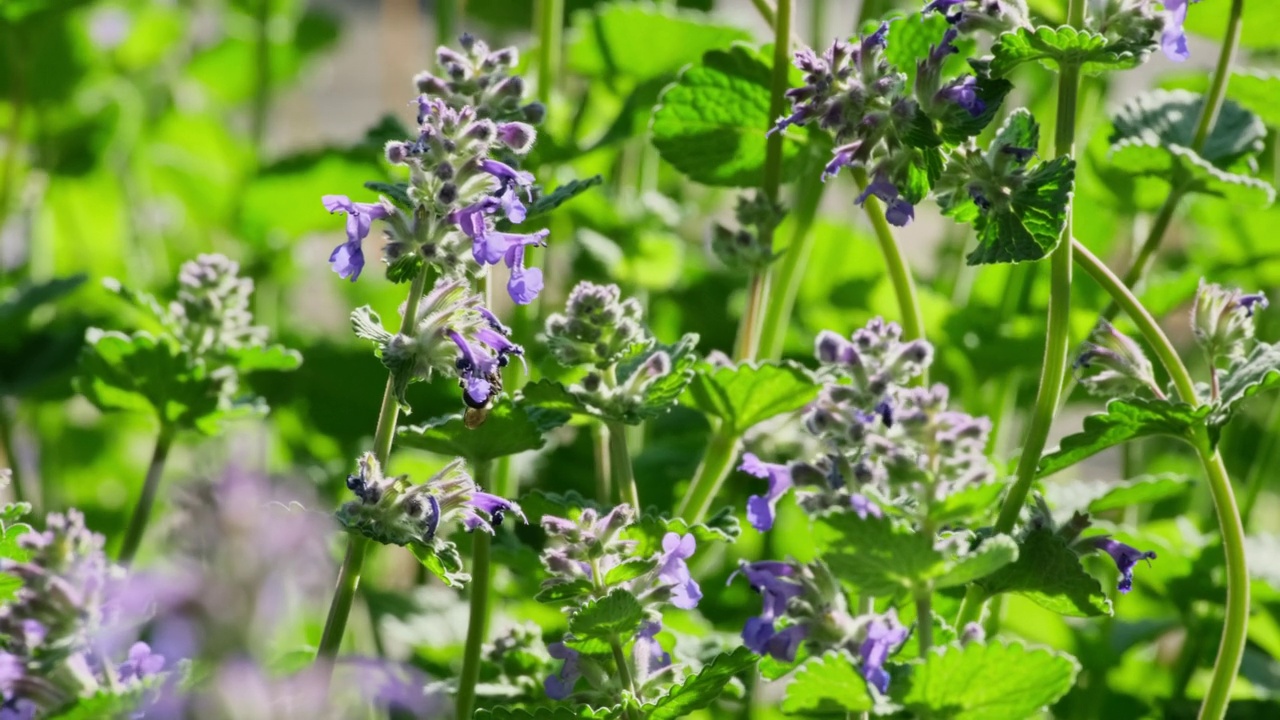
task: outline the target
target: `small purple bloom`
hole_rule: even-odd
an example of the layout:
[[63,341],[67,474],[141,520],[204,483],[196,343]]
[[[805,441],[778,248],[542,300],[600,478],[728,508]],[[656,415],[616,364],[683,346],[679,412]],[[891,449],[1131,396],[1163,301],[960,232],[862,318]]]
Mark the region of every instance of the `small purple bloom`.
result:
[[481,240],[488,231],[485,217],[495,211],[500,205],[499,198],[487,196],[473,204],[462,208],[453,212],[450,218],[466,236],[475,241]]
[[[789,563],[774,561],[765,561],[750,563],[742,561],[738,570],[729,577],[730,583],[740,571],[747,579],[751,587],[762,596],[763,605],[761,615],[747,620],[742,633],[744,645],[756,653],[767,654],[789,661],[794,659],[795,650],[808,631],[797,625],[792,625],[780,632],[775,631],[775,621],[785,614],[789,600],[802,594],[805,588],[791,579],[797,570]],[[781,634],[781,639],[774,640]]]
[[674,607],[687,610],[695,608],[702,597],[702,593],[697,582],[692,578],[686,561],[692,556],[696,548],[696,540],[692,534],[680,535],[670,531],[663,537],[663,552],[659,559],[658,568],[658,581],[671,589],[671,602]]
[[525,188],[528,197],[528,189],[534,181],[534,177],[531,173],[517,170],[501,162],[489,159],[480,162],[481,169],[496,178],[500,184],[498,195],[505,216],[513,223],[520,224],[527,216],[525,207],[520,201],[518,195],[518,188]]
[[468,502],[474,509],[486,513],[492,520],[492,527],[500,526],[506,514],[514,514],[526,523],[526,518],[518,504],[498,496],[483,492],[473,492]]
[[975,76],[967,75],[950,83],[939,90],[936,97],[941,100],[953,102],[974,117],[980,116],[986,109],[986,104],[977,94],[977,82]]
[[893,426],[894,420],[893,408],[892,404],[887,398],[879,402],[875,408],[875,412],[880,418],[885,427],[889,428]]
[[1036,155],[1036,150],[1033,148],[1028,148],[1006,145],[1000,148],[1000,151],[1014,156],[1015,161],[1020,164],[1026,164],[1032,157]]
[[536,138],[536,131],[532,126],[521,122],[508,122],[497,125],[497,136],[500,141],[514,152],[518,154],[523,154],[529,151]]
[[459,355],[456,366],[464,385],[464,400],[469,407],[482,408],[487,404],[492,394],[493,387],[489,377],[497,371],[498,365],[497,359],[486,351],[482,345],[473,346],[455,330],[449,330],[445,333],[458,346]]
[[136,642],[130,648],[127,660],[119,666],[118,671],[119,679],[124,682],[148,678],[158,673],[164,668],[165,662],[164,656],[153,652],[148,644],[144,642]]
[[646,676],[651,675],[662,669],[670,666],[672,661],[670,654],[663,649],[655,637],[662,630],[662,625],[657,622],[645,622],[641,626],[635,640],[633,651],[637,669]]
[[784,117],[778,119],[772,128],[766,132],[766,137],[772,136],[774,133],[785,131],[786,128],[793,125],[803,125],[808,119],[810,111],[809,107],[802,107],[795,110],[791,115]]
[[953,44],[959,33],[956,28],[950,27],[944,34],[940,42],[930,49],[928,60],[933,66],[940,68],[942,64],[949,55],[958,53],[959,49]]
[[12,697],[14,685],[25,676],[25,668],[22,659],[12,654],[0,651],[0,698],[8,698]]
[[739,470],[755,477],[768,480],[768,491],[764,496],[756,495],[750,496],[747,502],[747,515],[749,523],[759,532],[765,532],[771,529],[775,521],[777,503],[793,486],[793,480],[789,468],[784,465],[762,462],[754,453],[745,453]]
[[810,632],[807,625],[793,624],[774,634],[768,641],[766,645],[766,653],[783,662],[790,662],[794,661],[800,645]]
[[821,179],[824,182],[830,178],[836,176],[842,168],[853,163],[858,156],[863,146],[863,142],[859,140],[837,148],[831,161],[826,165]]
[[543,288],[543,275],[540,268],[525,268],[524,263],[524,245],[515,245],[506,252],[506,261],[511,270],[507,288],[512,301],[518,305],[526,305],[532,302],[536,298]]
[[508,233],[493,231],[488,231],[477,237],[473,237],[473,257],[479,265],[494,265],[506,258],[509,268],[516,249],[531,245],[536,246],[544,245],[549,231],[544,229],[535,233],[529,234]]
[[853,510],[860,518],[865,520],[869,515],[878,518],[883,517],[883,512],[879,506],[864,495],[857,493],[853,493],[850,499]]
[[1256,310],[1264,310],[1269,307],[1269,303],[1268,299],[1264,293],[1258,293],[1242,295],[1238,300],[1237,305],[1245,309],[1247,317],[1252,317]]
[[1123,594],[1127,593],[1132,589],[1133,577],[1133,571],[1138,561],[1143,560],[1149,561],[1157,558],[1154,551],[1140,551],[1130,546],[1106,536],[1102,536],[1093,541],[1095,546],[1111,555],[1121,575],[1118,585],[1118,590]]
[[344,279],[348,278],[353,282],[357,279],[365,263],[362,248],[362,241],[370,232],[373,220],[387,218],[391,211],[382,203],[357,203],[342,195],[326,195],[321,198],[324,206],[330,213],[343,212],[347,215],[346,231],[348,240],[334,250],[329,259],[334,270]]
[[909,634],[908,629],[897,622],[896,616],[891,614],[871,620],[866,630],[866,636],[859,649],[862,663],[861,667],[864,678],[882,694],[887,693],[891,675],[883,667],[889,655],[906,640]]
[[544,688],[548,697],[554,700],[564,700],[572,694],[574,686],[581,675],[580,654],[560,641],[547,646],[548,653],[552,658],[564,661],[561,669],[557,674],[547,677],[544,682]]
[[883,172],[877,172],[866,188],[855,200],[856,204],[863,205],[868,197],[875,196],[886,204],[886,218],[890,224],[900,227],[908,225],[914,217],[914,207],[900,196],[896,185],[887,178]]
[[861,51],[860,60],[865,60],[866,56],[872,52],[875,48],[883,48],[887,47],[887,37],[889,30],[889,24],[886,22],[882,22],[876,31],[862,38],[860,49]]
[[1167,14],[1165,27],[1162,33],[1160,42],[1163,51],[1169,59],[1178,62],[1184,61],[1189,57],[1189,53],[1184,25],[1188,11],[1189,0],[1163,0],[1163,5]]

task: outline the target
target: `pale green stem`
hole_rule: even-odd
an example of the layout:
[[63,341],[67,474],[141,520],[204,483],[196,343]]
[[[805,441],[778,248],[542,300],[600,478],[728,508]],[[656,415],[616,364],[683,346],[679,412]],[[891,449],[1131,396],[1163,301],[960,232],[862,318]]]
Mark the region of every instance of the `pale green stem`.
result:
[[[995,526],[997,533],[1009,533],[1015,525],[1036,475],[1036,470],[1057,410],[1068,365],[1072,267],[1072,203],[1066,209],[1066,222],[1057,247],[1051,255],[1051,280],[1045,351],[1036,400],[1015,472],[1015,480],[1006,497]],[[1060,68],[1055,136],[1055,156],[1073,155],[1080,73],[1079,66],[1067,63]],[[1068,8],[1069,24],[1074,27],[1083,27],[1084,0],[1070,0]]]
[[920,657],[924,658],[932,646],[933,640],[932,593],[932,588],[924,587],[917,591],[914,598],[917,612],[916,627]]
[[[317,654],[317,660],[331,660],[337,655],[360,578],[369,542],[365,536],[349,532],[347,550],[341,567]],[[400,408],[396,395],[394,377],[389,376],[384,392],[373,443],[373,453],[379,464],[385,469],[391,450]],[[399,332],[403,335],[411,331],[416,322],[418,306],[424,292],[430,265],[425,264],[411,283]],[[332,662],[326,662],[323,673],[332,673]]]
[[806,167],[798,183],[795,208],[791,214],[793,222],[790,240],[781,260],[775,265],[772,273],[773,291],[770,295],[762,324],[759,354],[764,359],[776,360],[781,357],[794,306],[816,238],[810,231],[814,222],[826,185],[821,180],[820,162],[811,162]]
[[[473,532],[473,542],[468,626],[464,649],[463,664],[456,699],[456,719],[468,720],[475,710],[476,688],[479,677],[483,644],[487,636],[489,613],[489,602],[492,574],[490,565],[491,537],[485,532]],[[487,487],[491,479],[492,464],[488,462],[469,462],[473,471],[473,480],[482,487]]]
[[24,485],[24,479],[16,448],[14,425],[9,413],[5,398],[0,395],[0,468],[8,468],[11,472],[10,476],[12,497],[14,502],[23,502],[26,497],[26,489]]
[[612,504],[612,485],[611,478],[609,428],[603,423],[597,423],[592,427],[593,451],[594,455],[597,487],[597,499],[602,505],[607,506]]
[[254,92],[252,108],[250,136],[254,151],[258,154],[258,162],[262,165],[263,146],[266,130],[271,98],[271,38],[270,33],[272,0],[258,0],[255,9],[255,34]]
[[538,29],[539,34],[538,87],[538,99],[545,104],[550,104],[552,92],[560,72],[562,49],[561,43],[564,12],[564,0],[539,0],[538,8],[539,12]]
[[632,462],[628,448],[626,429],[625,425],[617,422],[609,422],[607,429],[609,450],[610,466],[621,500],[629,504],[638,512],[642,511],[633,472]]
[[[873,227],[894,291],[899,308],[904,337],[909,340],[923,339],[925,335],[920,307],[914,280],[885,216],[883,206],[877,198],[870,196],[864,202],[864,209]],[[860,190],[867,186],[868,180],[865,170],[861,168],[853,168],[853,174]]]
[[721,424],[713,429],[704,456],[686,493],[676,511],[676,515],[691,523],[699,522],[705,519],[715,497],[729,472],[738,452],[739,438],[729,431]]
[[122,565],[130,564],[139,547],[149,521],[169,451],[176,433],[175,429],[166,424],[161,426],[145,478],[141,494],[132,514],[121,548],[118,562]]

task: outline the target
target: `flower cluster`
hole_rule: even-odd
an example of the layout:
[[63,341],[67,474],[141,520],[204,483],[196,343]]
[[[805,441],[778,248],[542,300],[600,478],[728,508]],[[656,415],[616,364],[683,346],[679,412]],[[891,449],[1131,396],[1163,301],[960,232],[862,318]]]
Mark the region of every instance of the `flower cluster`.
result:
[[[137,641],[123,653],[125,631],[119,626],[119,607],[112,592],[124,571],[110,563],[103,552],[103,538],[86,529],[82,513],[72,511],[48,514],[44,532],[29,531],[18,536],[18,546],[28,555],[25,560],[0,559],[0,571],[22,580],[22,585],[0,610],[0,717],[30,718],[62,708],[82,698],[108,692],[119,694],[130,691],[165,667],[164,658],[151,652],[149,645]],[[112,661],[118,654],[125,659],[118,664]]]
[[460,522],[468,533],[477,529],[490,534],[510,515],[526,521],[518,503],[484,492],[463,469],[461,460],[455,460],[422,484],[412,484],[407,476],[385,477],[379,464],[370,452],[358,460],[358,472],[347,477],[347,486],[358,498],[345,504],[338,512],[339,519],[348,528],[387,543],[400,545],[415,544],[431,546],[444,523]]
[[326,209],[347,214],[347,240],[333,251],[329,262],[341,277],[356,281],[364,266],[363,244],[375,220],[382,220],[388,237],[384,255],[393,270],[400,267],[416,268],[423,262],[434,263],[448,276],[465,270],[468,253],[477,264],[468,271],[474,273],[503,262],[510,270],[507,290],[517,304],[531,303],[543,287],[541,270],[524,265],[527,248],[545,245],[546,229],[528,235],[499,231],[494,224],[501,219],[517,225],[528,217],[524,201],[532,198],[533,176],[510,165],[514,157],[528,153],[537,137],[533,126],[511,116],[541,115],[532,105],[519,109],[524,87],[519,77],[505,74],[517,57],[513,48],[490,52],[483,43],[467,36],[462,54],[442,47],[436,55],[449,80],[423,73],[417,81],[424,93],[416,100],[418,131],[417,138],[386,143],[386,160],[409,169],[410,184],[396,204],[385,198],[376,203],[359,203],[345,196],[329,195],[322,198]]
[[1141,389],[1149,390],[1157,397],[1165,397],[1155,380],[1153,366],[1135,341],[1117,330],[1109,323],[1102,321],[1094,333],[1091,340],[1084,343],[1072,366],[1079,381],[1093,394],[1106,397],[1115,397],[1134,394]]
[[711,252],[728,268],[735,271],[752,272],[764,269],[779,256],[774,252],[771,241],[773,229],[780,223],[786,209],[763,193],[757,192],[749,196],[745,194],[739,196],[735,213],[739,229],[735,231],[719,223],[714,223],[708,242]]
[[545,341],[549,350],[562,365],[569,366],[590,365],[603,370],[621,360],[636,344],[650,341],[648,331],[644,325],[643,310],[639,302],[633,298],[622,299],[618,285],[600,285],[584,281],[578,283],[569,294],[563,313],[554,313],[547,318],[545,329]]
[[[991,214],[1014,211],[1015,199],[1038,182],[1036,172],[1042,165],[1030,166],[1038,141],[1038,128],[1025,112],[1020,110],[1012,114],[985,152],[972,139],[955,148],[943,172],[935,185],[938,201],[945,213],[959,220],[972,220],[979,212]],[[1024,119],[1028,130],[1020,133]]]
[[907,86],[907,76],[888,63],[883,54],[888,42],[888,23],[855,43],[838,40],[821,56],[807,48],[796,53],[795,65],[805,73],[805,85],[788,91],[793,113],[779,120],[771,132],[816,121],[819,127],[832,134],[836,143],[833,157],[824,170],[824,179],[835,175],[845,166],[867,168],[872,178],[856,201],[860,204],[873,195],[886,204],[886,217],[893,225],[904,226],[914,218],[914,203],[921,201],[924,192],[910,183],[909,176],[924,163],[922,153],[907,140],[922,118],[931,123],[956,107],[977,118],[988,109],[973,76],[962,76],[943,83],[942,64],[957,50],[953,43],[958,33],[953,27],[919,64],[914,92]]
[[184,263],[179,270],[177,299],[169,305],[169,314],[176,333],[194,353],[224,356],[240,348],[265,345],[268,331],[266,327],[254,325],[251,304],[254,283],[252,279],[239,276],[239,264],[221,255],[201,254],[194,260]]
[[[542,561],[550,576],[543,582],[544,594],[578,592],[579,604],[570,607],[570,628],[574,629],[574,618],[593,602],[611,602],[634,603],[643,610],[633,635],[630,665],[625,672],[637,682],[636,691],[643,695],[647,685],[674,667],[671,656],[656,639],[662,628],[662,607],[667,605],[686,610],[695,608],[703,596],[699,584],[692,577],[687,563],[697,549],[693,534],[664,533],[659,548],[649,554],[638,553],[639,542],[625,536],[636,521],[635,511],[628,505],[618,505],[603,515],[590,508],[582,510],[577,520],[548,516],[542,517],[542,526],[554,543],[543,552]],[[544,688],[549,698],[564,699],[574,693],[577,681],[586,676],[592,689],[599,690],[611,684],[609,662],[618,662],[620,656],[598,653],[590,638],[569,633],[562,641],[547,645],[552,658],[563,661],[559,671],[545,679]],[[620,645],[628,638],[612,636],[604,640]]]
[[996,35],[1022,27],[1029,26],[1026,4],[1021,0],[930,0],[922,10],[923,15],[933,12],[942,13],[953,27],[964,33],[983,31]]
[[1269,302],[1263,293],[1247,294],[1238,289],[1228,289],[1216,284],[1206,283],[1202,280],[1198,288],[1193,306],[1191,322],[1195,339],[1215,366],[1222,360],[1234,361],[1243,357],[1256,329],[1255,312],[1268,308]]
[[510,339],[511,331],[481,304],[481,295],[470,291],[463,280],[442,277],[429,293],[420,300],[414,325],[398,335],[383,329],[380,318],[367,306],[353,311],[352,320],[356,335],[376,343],[385,365],[393,372],[397,397],[406,406],[405,393],[410,382],[430,379],[434,373],[457,374],[465,405],[474,408],[483,408],[502,391],[501,370],[508,365],[512,357],[523,359],[523,348]]
[[822,562],[805,564],[775,561],[742,562],[730,581],[740,573],[763,600],[761,615],[748,619],[742,633],[744,644],[755,652],[786,662],[794,662],[801,643],[809,643],[810,654],[818,655],[830,650],[844,650],[858,658],[859,668],[867,682],[881,693],[886,693],[891,678],[884,666],[890,656],[899,649],[909,636],[909,630],[898,622],[893,610],[883,614],[850,615],[844,595]]

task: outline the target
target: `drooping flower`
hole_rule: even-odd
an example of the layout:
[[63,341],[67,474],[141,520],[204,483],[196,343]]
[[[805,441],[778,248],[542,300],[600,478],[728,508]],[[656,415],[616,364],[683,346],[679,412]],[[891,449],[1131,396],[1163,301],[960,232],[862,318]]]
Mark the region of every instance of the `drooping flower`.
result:
[[362,246],[363,241],[370,233],[373,220],[388,218],[392,210],[382,203],[360,203],[351,201],[349,197],[341,195],[326,195],[322,197],[323,206],[331,213],[342,212],[347,216],[346,227],[347,241],[335,248],[329,259],[332,267],[342,278],[356,281],[365,264]]
[[891,611],[885,615],[874,619],[866,626],[866,635],[858,650],[861,660],[861,668],[864,678],[882,694],[887,693],[891,677],[884,667],[889,655],[904,643],[909,634],[908,628],[898,623],[895,612]]
[[520,188],[524,188],[527,196],[535,177],[531,173],[517,170],[499,161],[487,159],[480,162],[481,169],[491,175],[499,181],[499,189],[497,195],[506,218],[513,223],[518,224],[524,221],[527,216],[526,208],[520,201],[518,192]]
[[883,517],[883,512],[877,504],[865,496],[859,493],[853,493],[850,497],[850,504],[854,511],[861,519],[865,519],[869,516],[877,518]]
[[524,263],[525,245],[512,245],[505,254],[505,261],[510,270],[510,275],[507,286],[508,293],[514,303],[518,305],[526,305],[532,302],[536,298],[543,288],[543,274],[541,269],[536,267],[526,267]]
[[744,626],[742,636],[745,646],[758,654],[770,654],[783,660],[789,651],[793,660],[795,649],[806,631],[790,629],[800,625],[792,625],[782,631],[788,633],[779,641],[774,638],[782,633],[776,630],[776,621],[785,615],[789,601],[805,592],[803,586],[792,579],[796,573],[796,568],[790,563],[774,561],[763,561],[751,563],[742,560],[738,570],[729,577],[730,582],[740,573],[745,576],[752,589],[762,596],[762,611],[760,615],[749,619]]
[[745,453],[739,469],[755,477],[768,480],[768,489],[765,495],[751,495],[747,502],[747,517],[750,524],[759,532],[765,532],[771,529],[775,521],[777,503],[795,485],[789,468],[784,465],[764,462],[752,453]]
[[1126,594],[1132,589],[1133,577],[1133,571],[1138,561],[1144,560],[1148,561],[1156,559],[1156,553],[1152,551],[1140,551],[1126,544],[1105,536],[1093,540],[1095,547],[1108,553],[1114,561],[1120,574],[1118,589],[1122,594]]
[[681,535],[669,531],[663,538],[663,551],[659,558],[657,573],[658,581],[669,588],[671,595],[671,604],[678,608],[687,610],[695,608],[702,597],[702,593],[698,584],[691,576],[687,561],[693,554],[696,548],[696,540],[692,534]]
[[1160,42],[1162,50],[1169,59],[1178,62],[1184,61],[1189,57],[1189,53],[1184,25],[1188,11],[1189,2],[1198,2],[1198,0],[1163,0],[1166,16],[1165,28],[1162,32]]
[[900,227],[907,226],[914,218],[914,206],[902,198],[896,185],[882,172],[877,172],[871,181],[864,190],[855,200],[859,206],[863,205],[868,197],[875,196],[886,204],[885,215],[890,224]]
[[552,658],[564,661],[559,672],[546,678],[544,682],[544,688],[548,697],[554,700],[564,700],[572,694],[574,686],[582,674],[580,653],[561,642],[555,642],[547,646],[548,653]]
[[937,92],[938,99],[952,102],[959,106],[975,117],[980,116],[986,109],[986,103],[977,95],[977,79],[971,75],[966,75],[949,83]]
[[655,637],[663,629],[660,622],[645,622],[641,626],[636,636],[633,651],[636,670],[642,677],[646,678],[671,665],[672,659],[669,653],[665,651]]
[[136,642],[130,648],[127,660],[119,666],[117,673],[120,681],[125,683],[135,680],[141,680],[158,674],[165,667],[165,657],[152,651],[151,647],[146,642]]

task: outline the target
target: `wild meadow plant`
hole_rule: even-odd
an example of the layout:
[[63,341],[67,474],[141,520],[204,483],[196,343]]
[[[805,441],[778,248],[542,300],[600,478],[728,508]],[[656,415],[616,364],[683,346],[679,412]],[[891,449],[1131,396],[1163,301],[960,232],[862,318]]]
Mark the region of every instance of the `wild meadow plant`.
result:
[[[413,80],[408,129],[397,119],[361,147],[388,176],[315,198],[346,236],[326,257],[344,292],[385,280],[399,306],[390,324],[368,303],[349,313],[354,336],[380,360],[386,381],[375,416],[346,415],[361,448],[315,471],[342,487],[336,513],[317,487],[236,464],[164,489],[172,452],[199,434],[250,449],[235,423],[264,416],[280,394],[263,375],[304,372],[303,358],[256,318],[254,270],[216,253],[182,263],[165,302],[118,279],[103,282],[132,318],[131,330],[87,329],[74,388],[98,411],[154,418],[151,461],[119,543],[91,531],[93,517],[73,508],[38,515],[19,481],[0,519],[0,718],[424,718],[665,720],[689,715],[960,718],[1225,717],[1239,699],[1275,712],[1275,589],[1253,565],[1268,546],[1244,533],[1260,479],[1251,477],[1243,514],[1223,454],[1251,397],[1280,386],[1280,344],[1261,339],[1268,296],[1200,278],[1186,313],[1162,301],[1160,323],[1139,294],[1180,204],[1198,195],[1269,206],[1275,189],[1258,176],[1276,139],[1251,104],[1226,100],[1241,44],[1243,0],[1210,0],[1228,8],[1221,54],[1204,94],[1176,87],[1131,96],[1114,114],[1104,148],[1107,178],[1155,216],[1120,276],[1096,255],[1079,190],[1099,98],[1111,76],[1152,62],[1189,60],[1188,19],[1204,8],[1183,0],[935,1],[878,19],[862,8],[856,33],[808,48],[793,37],[794,1],[754,2],[774,36],[763,49],[693,15],[621,1],[586,10],[595,32],[576,62],[620,79],[619,63],[664,64],[665,32],[698,46],[696,56],[629,83],[626,116],[585,146],[575,128],[599,120],[557,91],[563,3],[540,3],[537,100],[515,46],[496,49],[467,33]],[[744,290],[733,345],[708,346],[697,331],[724,295],[698,297],[673,315],[639,282],[602,282],[574,276],[576,243],[639,276],[654,245],[609,245],[564,221],[574,206],[604,202],[618,229],[665,213],[645,173],[735,190],[733,220],[699,218],[714,265]],[[800,321],[819,202],[825,192],[871,224],[894,318],[839,305],[821,329]],[[938,221],[971,248],[967,266],[1012,266],[998,311],[960,332],[929,317],[943,301],[918,284],[896,230]],[[1043,351],[1034,391],[1002,376],[994,403],[954,363],[1042,303],[1043,327],[1005,354]],[[1138,472],[1126,449],[1123,480],[1062,485],[1045,479],[1111,448],[1159,437],[1179,439],[1200,466],[1195,479]],[[24,287],[0,308],[18,336],[76,283]],[[1155,517],[1151,508],[1182,510],[1193,487],[1205,487],[1214,509],[1211,531]],[[1076,384],[1106,403],[1049,449],[1051,431],[1075,424],[1061,409]],[[1122,663],[1170,666],[1153,689],[1109,685]],[[563,179],[583,169],[639,173],[638,186],[601,201],[601,176]],[[650,33],[656,54],[609,55],[612,33]],[[614,164],[590,159],[614,134],[630,143]],[[1073,618],[1056,637],[1017,616]],[[361,584],[367,574],[399,575],[399,587]],[[354,378],[308,376],[336,394]],[[1049,274],[1043,296],[1032,302],[1034,270]],[[406,616],[426,624],[426,639],[409,638]],[[1103,292],[1090,294],[1073,275],[1078,265]],[[1040,130],[1053,94],[1052,144]],[[1200,349],[1184,361],[1171,336]],[[556,454],[581,436],[588,452]],[[708,200],[685,187],[682,208]],[[638,116],[649,138],[628,137]]]

